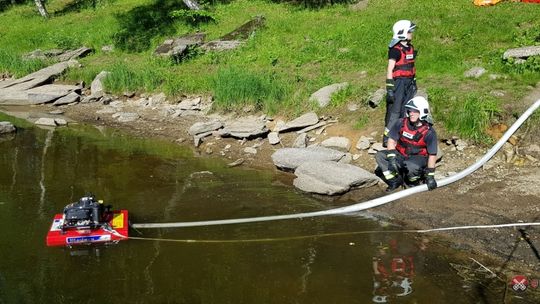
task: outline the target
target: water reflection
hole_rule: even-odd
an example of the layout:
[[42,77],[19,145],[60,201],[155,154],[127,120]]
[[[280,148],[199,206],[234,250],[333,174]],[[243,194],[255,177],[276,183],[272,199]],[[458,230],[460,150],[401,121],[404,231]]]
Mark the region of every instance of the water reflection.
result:
[[[149,141],[139,141],[102,130],[79,133],[64,129],[50,131],[23,129],[10,141],[0,141],[0,173],[0,193],[0,228],[3,232],[0,241],[0,303],[325,303],[368,303],[386,297],[386,301],[398,300],[422,303],[472,303],[469,297],[447,299],[447,294],[462,294],[461,280],[449,267],[447,262],[428,252],[426,240],[393,234],[363,235],[355,234],[330,237],[286,238],[297,236],[318,235],[352,231],[381,230],[377,222],[356,215],[251,224],[142,231],[144,237],[152,238],[230,240],[277,238],[281,241],[214,243],[197,242],[185,243],[129,240],[114,246],[103,246],[72,250],[45,247],[44,240],[54,214],[90,190],[116,209],[129,209],[131,221],[136,223],[207,220],[305,212],[335,207],[333,203],[314,199],[278,182],[284,178],[279,172],[264,172],[242,168],[229,168],[221,161],[195,158],[186,150],[164,143]],[[423,268],[429,259],[429,272]]]

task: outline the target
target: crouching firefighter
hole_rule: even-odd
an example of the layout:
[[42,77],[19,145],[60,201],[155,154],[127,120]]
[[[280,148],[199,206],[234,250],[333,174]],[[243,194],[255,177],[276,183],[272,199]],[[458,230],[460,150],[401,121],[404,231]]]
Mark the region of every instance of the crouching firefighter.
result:
[[437,151],[437,138],[436,133],[432,125],[433,123],[429,109],[429,105],[425,97],[417,96],[408,101],[405,106],[406,112],[406,117],[396,121],[390,128],[387,150],[379,151],[376,155],[376,161],[378,166],[376,172],[388,185],[387,191],[392,191],[402,186],[417,186],[423,179],[427,185],[429,190],[434,190],[437,186],[434,176]]

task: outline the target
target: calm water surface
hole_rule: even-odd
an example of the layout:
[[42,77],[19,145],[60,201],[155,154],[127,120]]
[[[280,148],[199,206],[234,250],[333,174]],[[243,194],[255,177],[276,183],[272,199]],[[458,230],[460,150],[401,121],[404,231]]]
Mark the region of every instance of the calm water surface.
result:
[[[288,237],[371,230],[397,229],[380,227],[376,221],[358,216],[339,216],[314,219],[177,229],[131,231],[131,235],[153,238],[208,240],[238,240],[238,242],[195,242],[191,243],[131,240],[114,245],[73,249],[45,247],[45,236],[55,213],[60,213],[64,206],[90,191],[116,208],[129,209],[132,223],[206,220],[280,214],[319,210],[332,207],[334,203],[320,201],[294,190],[283,173],[226,167],[225,162],[194,157],[190,151],[170,144],[129,138],[108,130],[85,129],[75,131],[71,128],[58,130],[22,129],[14,136],[0,139],[0,266],[0,303],[378,303],[476,303],[483,299],[500,299],[500,295],[467,283],[449,265],[456,261],[454,252],[440,248],[434,241],[403,234],[358,234],[298,239]],[[374,274],[373,260],[383,265],[378,276]],[[248,242],[240,240],[255,240],[274,237],[279,240]]]

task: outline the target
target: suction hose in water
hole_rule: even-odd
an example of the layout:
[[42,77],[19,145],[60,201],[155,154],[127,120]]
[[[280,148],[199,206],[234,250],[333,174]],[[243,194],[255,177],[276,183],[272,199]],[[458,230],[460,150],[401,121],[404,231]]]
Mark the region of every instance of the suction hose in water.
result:
[[[364,202],[358,203],[352,205],[328,210],[284,215],[267,216],[247,218],[218,220],[187,222],[163,223],[149,223],[131,224],[135,228],[166,228],[189,227],[247,223],[269,221],[306,218],[342,214],[356,212],[372,208],[418,193],[423,192],[428,190],[426,185],[422,185],[397,192],[378,198]],[[472,165],[464,170],[452,176],[436,181],[439,187],[445,186],[461,179],[474,172],[488,161],[532,114],[540,105],[540,98],[521,115],[517,121],[508,129],[502,137],[482,158]]]

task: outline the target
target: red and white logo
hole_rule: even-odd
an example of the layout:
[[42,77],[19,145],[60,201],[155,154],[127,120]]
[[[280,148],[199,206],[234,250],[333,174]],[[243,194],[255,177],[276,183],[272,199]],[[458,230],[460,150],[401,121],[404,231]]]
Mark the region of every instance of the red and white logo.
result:
[[522,275],[518,275],[513,277],[510,284],[511,284],[513,290],[516,291],[524,291],[526,290],[528,285],[528,281],[526,277]]

